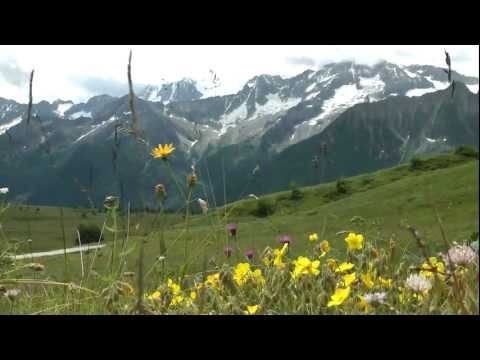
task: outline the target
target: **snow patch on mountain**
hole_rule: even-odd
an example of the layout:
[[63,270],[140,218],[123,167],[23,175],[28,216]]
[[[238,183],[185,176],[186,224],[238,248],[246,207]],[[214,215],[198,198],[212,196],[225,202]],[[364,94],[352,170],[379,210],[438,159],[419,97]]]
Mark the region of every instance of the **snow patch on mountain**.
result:
[[266,95],[267,101],[264,105],[256,105],[256,110],[252,117],[256,116],[260,116],[270,114],[274,114],[280,112],[285,111],[299,104],[303,100],[300,98],[288,98],[285,100],[281,99],[278,94],[270,94]]
[[70,115],[69,118],[73,120],[75,120],[82,117],[88,118],[92,118],[92,113],[90,112],[86,112],[82,110],[82,111],[77,112]]
[[76,143],[87,137],[95,132],[99,129],[104,127],[113,122],[117,120],[117,118],[116,116],[112,116],[107,120],[103,121],[99,124],[93,125],[92,126],[91,130],[90,130],[86,133],[82,135],[73,142]]
[[0,124],[0,135],[3,135],[7,131],[12,128],[16,126],[22,122],[22,117],[20,116],[5,124]]
[[478,94],[479,90],[479,84],[474,84],[472,85],[466,85],[469,90],[473,93]]
[[236,122],[242,120],[246,118],[248,114],[246,103],[244,103],[231,112],[227,114],[223,114],[220,118],[219,121],[222,126],[221,130],[219,132],[219,136],[221,136],[225,134],[229,128],[234,127],[236,126]]
[[412,72],[411,72],[405,68],[401,69],[411,78],[415,78],[419,76],[418,75]]
[[73,103],[64,103],[58,105],[56,110],[54,112],[61,117],[64,117],[65,112],[69,110],[73,105]]

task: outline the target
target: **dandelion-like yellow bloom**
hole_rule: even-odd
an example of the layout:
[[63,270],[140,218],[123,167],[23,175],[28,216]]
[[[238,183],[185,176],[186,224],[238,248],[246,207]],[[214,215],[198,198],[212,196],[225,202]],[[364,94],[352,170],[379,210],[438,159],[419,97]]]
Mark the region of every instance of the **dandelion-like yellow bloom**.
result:
[[161,295],[160,291],[157,290],[147,297],[148,300],[156,300],[160,299]]
[[349,287],[354,281],[355,283],[356,278],[356,274],[355,272],[353,273],[344,275],[343,278],[343,282],[345,287]]
[[335,271],[338,267],[337,262],[334,258],[331,258],[327,259],[327,264],[332,271]]
[[364,238],[362,234],[349,233],[345,240],[347,242],[348,250],[360,250],[363,248],[363,244]]
[[175,306],[181,304],[184,300],[184,299],[183,295],[177,295],[173,297],[170,303],[170,306]]
[[322,255],[320,256],[324,256],[327,253],[329,252],[330,248],[329,242],[327,240],[323,240],[320,244],[320,250],[322,251]]
[[213,288],[219,288],[220,284],[220,273],[214,273],[216,274],[208,275],[205,283],[205,284]]
[[251,276],[255,284],[262,286],[265,284],[265,278],[264,278],[261,270],[259,269],[257,269],[251,273]]
[[252,306],[247,306],[247,308],[244,312],[244,314],[248,315],[252,315],[256,314],[256,313],[258,310],[258,305],[250,305]]
[[167,285],[170,290],[171,291],[173,295],[175,295],[179,294],[181,290],[180,285],[179,285],[174,282],[169,278],[167,281]]
[[281,249],[274,249],[274,256],[273,265],[279,269],[281,270],[285,268],[286,266],[287,265],[283,262],[283,258],[287,252],[288,248],[288,243],[285,243],[282,247]]
[[251,271],[250,268],[250,264],[248,263],[239,263],[236,267],[234,271],[234,275],[233,278],[235,282],[236,282],[238,286],[243,286],[247,281]]
[[308,241],[314,242],[318,240],[318,236],[317,233],[312,233],[313,234],[310,234],[308,239],[310,240]]
[[444,279],[445,270],[445,266],[443,262],[439,261],[436,257],[429,257],[430,264],[427,262],[423,263],[421,266],[422,271],[420,271],[420,274],[425,276],[428,277],[433,277],[435,272],[436,274],[437,272],[439,279]]
[[294,262],[295,268],[292,274],[292,278],[296,279],[302,275],[317,275],[321,272],[318,269],[320,262],[319,260],[311,261],[306,257],[300,256]]
[[384,279],[384,278],[380,276],[378,279],[379,282],[382,287],[387,288],[391,288],[393,280],[391,279]]
[[175,150],[175,147],[171,144],[167,144],[163,145],[159,144],[158,147],[152,149],[151,154],[154,158],[158,158],[166,160],[169,155]]
[[340,273],[342,273],[351,270],[354,266],[354,264],[352,263],[346,262],[342,262],[335,270],[335,272]]
[[373,288],[374,284],[374,281],[372,273],[369,270],[369,272],[365,274],[361,274],[361,279],[366,288],[369,289]]
[[345,287],[347,288],[338,288],[336,289],[334,294],[332,294],[331,298],[327,305],[327,307],[338,306],[340,305],[349,297],[350,293],[350,287]]
[[191,291],[190,294],[190,299],[194,301],[194,299],[195,301],[197,297],[197,293],[195,291]]

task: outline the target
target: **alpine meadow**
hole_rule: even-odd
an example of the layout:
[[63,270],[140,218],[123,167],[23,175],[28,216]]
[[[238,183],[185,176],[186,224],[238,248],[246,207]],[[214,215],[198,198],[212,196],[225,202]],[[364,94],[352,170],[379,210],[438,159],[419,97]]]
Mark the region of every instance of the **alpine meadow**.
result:
[[[135,48],[119,47],[125,59],[110,56],[111,72],[103,80],[85,72],[65,50],[61,55],[73,60],[53,70],[72,83],[72,88],[56,86],[49,59],[30,53],[35,70],[27,70],[15,47],[0,49],[0,76],[0,315],[479,315],[479,106],[478,73],[462,74],[456,63],[465,64],[466,54],[477,52],[473,65],[478,68],[478,45],[467,46],[457,62],[455,50],[438,46],[439,52],[426,55],[413,45],[408,61],[388,55],[369,55],[378,48],[365,46],[365,59],[358,55],[325,61],[330,46],[311,47],[312,60],[295,47],[271,46],[271,74],[259,74],[254,61],[247,61],[249,53],[230,65],[222,45],[197,57],[199,65],[216,57],[222,71],[201,76],[160,59],[179,56],[160,45]],[[91,61],[93,50],[84,45],[81,50]],[[236,75],[244,85],[232,92]],[[121,74],[115,75],[116,63],[123,64]],[[84,97],[57,98],[83,92]],[[146,58],[159,59],[152,68]],[[298,57],[281,58],[289,52]],[[245,69],[235,70],[243,60]],[[337,46],[347,53],[349,46]]]

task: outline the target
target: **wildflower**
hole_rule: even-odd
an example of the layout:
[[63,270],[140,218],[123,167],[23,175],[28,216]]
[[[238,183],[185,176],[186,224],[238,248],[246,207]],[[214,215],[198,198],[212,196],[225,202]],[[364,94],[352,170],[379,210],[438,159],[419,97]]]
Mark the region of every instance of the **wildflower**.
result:
[[375,293],[365,294],[364,296],[364,300],[369,304],[382,304],[385,302],[386,294],[385,292],[377,292]]
[[195,301],[197,297],[197,293],[195,291],[191,291],[190,294],[190,299],[194,301],[194,299]]
[[387,288],[391,288],[393,279],[384,279],[384,278],[380,276],[378,279],[379,282],[381,286]]
[[224,249],[224,253],[228,259],[230,257],[233,251],[233,248],[230,246],[225,246]]
[[311,234],[310,234],[308,238],[310,240],[308,241],[314,242],[318,240],[318,236],[317,233],[313,233]]
[[364,238],[362,234],[349,233],[345,240],[346,241],[348,246],[348,250],[359,250],[363,248],[363,244]]
[[104,207],[109,210],[118,208],[118,197],[112,196],[107,196],[104,201]]
[[358,295],[359,300],[360,300],[358,304],[357,305],[360,310],[366,312],[364,313],[368,313],[369,308],[369,304],[362,295]]
[[197,182],[197,177],[195,173],[193,173],[187,176],[187,185],[191,188],[195,187],[195,186]]
[[361,274],[361,279],[366,288],[369,289],[373,288],[374,284],[373,276],[372,275],[371,271],[368,272],[364,274]]
[[251,276],[255,284],[262,286],[265,284],[265,279],[262,274],[262,271],[259,269],[257,269],[251,273]]
[[464,245],[455,245],[448,250],[447,256],[444,256],[444,261],[451,266],[456,265],[462,266],[466,266],[478,261],[478,256],[475,252],[470,246]]
[[179,294],[181,290],[180,285],[176,284],[174,281],[169,278],[167,281],[167,285],[168,287],[171,291],[173,295],[175,295]]
[[159,300],[161,296],[161,295],[160,291],[157,290],[147,297],[148,300]]
[[252,315],[256,314],[256,313],[258,309],[258,305],[250,305],[252,306],[247,306],[247,308],[244,312],[244,314],[248,315]]
[[311,261],[306,257],[300,256],[299,256],[296,261],[293,262],[295,266],[295,268],[291,276],[295,279],[301,276],[302,275],[306,275],[311,274],[317,276],[320,272],[318,269],[320,262],[319,260]]
[[343,262],[345,263],[341,263],[335,270],[335,272],[340,273],[342,273],[351,270],[354,266],[354,264],[347,262]]
[[203,214],[206,215],[207,215],[208,209],[208,203],[202,199],[201,198],[197,198],[199,199],[197,200],[201,209]]
[[213,288],[219,288],[220,284],[220,273],[214,273],[216,274],[208,275],[205,283],[205,284]]
[[152,149],[151,154],[154,158],[160,158],[163,160],[167,160],[168,156],[175,150],[175,147],[173,147],[173,144],[167,144],[163,145],[163,146],[159,144],[158,147]]
[[338,267],[337,262],[334,258],[330,258],[328,259],[327,260],[327,264],[329,268],[333,271],[335,271]]
[[20,294],[20,289],[8,289],[4,294],[4,296],[8,298],[10,301],[14,301]]
[[230,223],[232,224],[227,224],[227,229],[230,233],[232,236],[236,236],[238,226],[236,225],[238,224],[236,224]]
[[181,295],[175,295],[172,299],[170,303],[170,306],[175,306],[181,304],[184,300],[184,296],[180,294]]
[[347,288],[338,288],[336,289],[334,294],[332,294],[331,298],[327,305],[327,307],[336,306],[340,305],[349,297],[350,293],[350,287],[345,287]]
[[291,243],[291,237],[288,235],[283,235],[278,238],[278,242],[282,245],[286,244],[290,245]]
[[321,257],[328,253],[330,249],[329,242],[327,240],[323,240],[320,244],[320,249],[322,252]]
[[8,193],[9,192],[9,188],[7,187],[2,187],[4,188],[0,188],[0,194],[4,195]]
[[160,200],[163,201],[167,195],[165,187],[163,184],[157,184],[155,187],[155,192]]
[[249,261],[250,260],[254,257],[254,251],[250,249],[245,251],[245,255]]
[[355,283],[356,278],[356,274],[355,272],[353,273],[344,275],[343,278],[343,282],[345,287],[349,287],[354,281]]
[[420,274],[427,277],[433,277],[434,273],[438,274],[440,278],[443,278],[443,276],[445,272],[445,267],[443,263],[443,262],[438,261],[436,257],[430,257],[428,262],[426,262],[421,265],[421,269]]
[[432,285],[428,278],[422,275],[412,274],[406,279],[405,284],[407,287],[416,292],[420,292],[421,293],[429,291],[431,289]]
[[248,263],[239,263],[236,267],[234,271],[234,275],[233,278],[237,285],[241,286],[245,284],[248,279],[251,270],[250,269],[250,264]]

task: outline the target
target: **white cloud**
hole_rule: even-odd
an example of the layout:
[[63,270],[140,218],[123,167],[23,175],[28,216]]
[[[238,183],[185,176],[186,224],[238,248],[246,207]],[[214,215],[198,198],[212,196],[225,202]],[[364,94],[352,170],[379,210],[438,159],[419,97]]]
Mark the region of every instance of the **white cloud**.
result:
[[[163,45],[153,46],[101,45],[81,46],[77,45],[57,46],[49,45],[19,46],[1,45],[0,50],[0,63],[9,59],[14,59],[21,70],[28,72],[35,67],[34,97],[35,101],[45,100],[52,101],[58,98],[82,101],[95,94],[95,89],[78,80],[83,77],[94,79],[99,82],[103,79],[106,83],[125,84],[129,48],[133,50],[132,69],[134,82],[140,84],[159,84],[165,81],[175,81],[185,77],[201,80],[209,78],[209,70],[213,69],[223,82],[218,94],[237,92],[249,78],[262,73],[277,74],[286,77],[295,75],[309,68],[317,68],[328,62],[352,59],[358,62],[372,64],[382,59],[401,64],[428,64],[445,67],[443,49],[451,53],[453,69],[465,75],[478,76],[479,60],[478,45],[410,45],[283,45]],[[0,78],[0,97],[9,97],[21,102],[26,102],[28,97],[28,85],[18,86],[13,85]],[[292,61],[292,59],[306,59],[310,61]],[[116,86],[116,93],[122,90]]]

